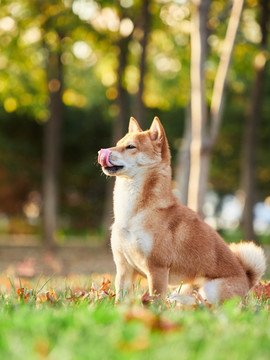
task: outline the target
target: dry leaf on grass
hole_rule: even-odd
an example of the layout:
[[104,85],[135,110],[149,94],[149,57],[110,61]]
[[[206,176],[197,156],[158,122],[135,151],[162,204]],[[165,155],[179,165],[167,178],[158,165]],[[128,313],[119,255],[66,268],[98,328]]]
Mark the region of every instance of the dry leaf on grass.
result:
[[19,299],[25,301],[23,302],[27,302],[29,300],[30,294],[31,293],[27,292],[25,288],[20,288],[16,290],[17,293],[19,297]]
[[260,281],[253,289],[253,294],[257,297],[263,299],[270,299],[270,281],[266,282],[267,281]]
[[50,291],[38,293],[37,296],[36,303],[38,304],[47,302],[54,303],[58,300],[58,298],[54,290],[52,289],[48,290]]
[[146,292],[142,297],[142,301],[143,305],[148,305],[154,303],[158,303],[156,302],[160,301],[160,296],[158,295],[152,295],[154,296],[148,295],[150,294]]
[[72,296],[66,297],[66,300],[71,302],[72,301],[76,302],[77,301],[82,301],[86,299],[90,301],[100,301],[105,298],[107,298],[111,301],[115,296],[115,294],[111,286],[111,281],[108,279],[103,279],[101,286],[99,286],[94,282],[93,281],[90,290],[86,291],[80,290],[76,292],[74,292]]

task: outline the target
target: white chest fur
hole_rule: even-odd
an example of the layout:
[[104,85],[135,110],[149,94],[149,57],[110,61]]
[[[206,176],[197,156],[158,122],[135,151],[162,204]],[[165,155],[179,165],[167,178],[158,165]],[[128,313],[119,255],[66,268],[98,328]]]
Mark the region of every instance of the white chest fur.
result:
[[151,235],[145,230],[144,223],[144,215],[143,211],[135,213],[138,197],[141,193],[141,181],[134,182],[136,181],[121,178],[117,178],[114,194],[114,207],[115,221],[112,228],[112,249],[120,252],[126,259],[131,266],[145,273],[147,264],[147,258],[150,252],[151,252],[153,240]]

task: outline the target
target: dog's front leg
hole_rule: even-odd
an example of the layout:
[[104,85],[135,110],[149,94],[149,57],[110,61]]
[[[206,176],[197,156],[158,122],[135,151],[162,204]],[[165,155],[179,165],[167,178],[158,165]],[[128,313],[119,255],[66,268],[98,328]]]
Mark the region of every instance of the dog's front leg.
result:
[[160,295],[162,299],[166,297],[168,283],[169,268],[157,267],[151,267],[149,272],[147,276],[148,280],[150,296],[156,295]]
[[115,302],[118,302],[123,299],[130,290],[132,286],[132,282],[134,273],[134,269],[128,264],[125,258],[118,253],[118,254],[114,256],[115,261],[116,265],[116,277],[115,281],[116,295]]

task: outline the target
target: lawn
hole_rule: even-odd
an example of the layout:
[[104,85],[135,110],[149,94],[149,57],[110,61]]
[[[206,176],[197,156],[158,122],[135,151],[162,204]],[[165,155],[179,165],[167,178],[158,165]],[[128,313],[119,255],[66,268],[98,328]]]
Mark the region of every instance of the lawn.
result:
[[85,277],[24,280],[0,278],[1,293],[0,306],[0,359],[48,359],[52,360],[101,359],[198,359],[217,360],[222,359],[257,360],[270,358],[269,283],[264,283],[244,299],[233,299],[215,307],[197,302],[192,304],[177,302],[155,304],[147,296],[143,296],[144,306],[142,303],[143,285],[139,282],[132,293],[122,304],[115,306],[113,285],[106,279],[98,276],[90,280]]

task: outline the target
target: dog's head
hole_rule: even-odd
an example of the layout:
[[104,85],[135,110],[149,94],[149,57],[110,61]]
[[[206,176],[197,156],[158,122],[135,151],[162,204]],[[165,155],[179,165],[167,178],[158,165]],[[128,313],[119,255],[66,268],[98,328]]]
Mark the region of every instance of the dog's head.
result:
[[155,117],[149,130],[143,132],[135,119],[131,117],[129,124],[129,132],[118,142],[116,146],[106,149],[101,149],[98,153],[98,161],[101,166],[104,173],[111,176],[120,176],[132,178],[146,169],[155,168],[158,170],[161,165],[165,163],[167,166],[170,162],[170,153],[165,133],[160,121],[157,117]]

